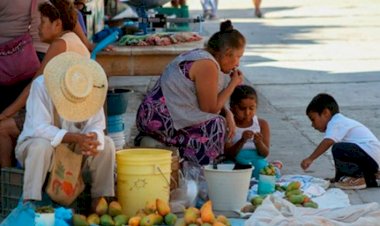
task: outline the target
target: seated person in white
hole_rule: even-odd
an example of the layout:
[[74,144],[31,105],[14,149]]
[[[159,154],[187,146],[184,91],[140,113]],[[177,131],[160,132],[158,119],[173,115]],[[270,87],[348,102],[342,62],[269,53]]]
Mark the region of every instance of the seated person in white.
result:
[[[114,189],[115,147],[111,139],[104,135],[105,123],[105,116],[102,108],[106,97],[108,85],[105,73],[99,64],[74,52],[65,52],[53,58],[46,66],[43,74],[34,80],[32,84],[26,107],[27,112],[23,130],[19,136],[16,148],[16,158],[25,169],[23,189],[24,202],[41,200],[43,185],[50,167],[55,148],[62,143],[72,144],[79,148],[85,159],[84,167],[88,167],[91,177],[91,195],[94,201],[103,196],[114,197]],[[54,114],[59,117],[60,128],[56,126]]]

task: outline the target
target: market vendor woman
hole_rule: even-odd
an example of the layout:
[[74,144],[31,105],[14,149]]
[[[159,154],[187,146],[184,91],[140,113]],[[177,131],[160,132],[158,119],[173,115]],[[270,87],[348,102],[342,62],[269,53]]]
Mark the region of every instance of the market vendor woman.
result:
[[222,154],[226,138],[232,136],[235,126],[232,114],[225,105],[236,86],[240,85],[243,80],[243,76],[239,70],[234,70],[239,66],[239,62],[244,52],[245,38],[238,30],[234,29],[230,20],[221,23],[220,30],[211,36],[207,43],[205,49],[196,49],[182,54],[175,58],[167,67],[153,89],[149,91],[138,109],[136,123],[140,133],[136,138],[137,146],[142,136],[149,136],[169,146],[177,146],[181,156],[187,160],[201,164],[206,164]]

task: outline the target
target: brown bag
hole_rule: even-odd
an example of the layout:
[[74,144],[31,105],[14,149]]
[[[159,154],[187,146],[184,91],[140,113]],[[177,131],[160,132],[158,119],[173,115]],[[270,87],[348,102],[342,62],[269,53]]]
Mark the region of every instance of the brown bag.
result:
[[56,149],[53,156],[52,167],[46,191],[52,200],[60,204],[67,206],[71,204],[80,194],[84,190],[85,186],[81,173],[81,169],[82,161],[83,156],[74,152],[68,148],[66,144],[60,144]]

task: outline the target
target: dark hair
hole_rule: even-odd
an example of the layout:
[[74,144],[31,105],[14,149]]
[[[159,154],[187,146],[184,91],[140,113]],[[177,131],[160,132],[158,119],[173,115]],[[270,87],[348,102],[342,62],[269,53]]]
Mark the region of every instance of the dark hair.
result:
[[66,31],[73,31],[75,27],[77,20],[77,15],[75,10],[74,5],[71,1],[67,0],[50,0],[49,2],[45,2],[40,4],[39,6],[39,10],[42,16],[48,17],[51,22],[61,18],[63,30]]
[[206,47],[211,51],[214,53],[219,53],[224,51],[228,48],[237,49],[244,47],[246,42],[245,37],[237,30],[233,28],[232,23],[230,20],[226,20],[220,24],[220,31],[217,32],[211,36],[207,43]]
[[230,98],[230,107],[231,107],[240,103],[241,100],[249,98],[254,99],[255,99],[257,103],[258,100],[256,90],[252,87],[248,85],[240,85],[235,88]]
[[313,98],[307,107],[306,112],[306,114],[309,114],[311,112],[315,112],[319,114],[321,114],[322,113],[324,109],[328,109],[331,113],[332,115],[336,115],[334,114],[339,113],[339,107],[336,101],[331,95],[324,93],[320,93]]

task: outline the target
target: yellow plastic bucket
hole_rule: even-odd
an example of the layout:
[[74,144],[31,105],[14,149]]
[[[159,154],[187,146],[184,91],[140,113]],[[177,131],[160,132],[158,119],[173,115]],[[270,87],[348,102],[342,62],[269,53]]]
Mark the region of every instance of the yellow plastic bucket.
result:
[[170,185],[170,181],[172,152],[164,149],[140,148],[128,149],[121,150],[116,153],[117,169],[117,197],[122,207],[125,214],[130,217],[135,215],[138,210],[145,207],[146,203],[159,198],[163,200],[169,201]]

